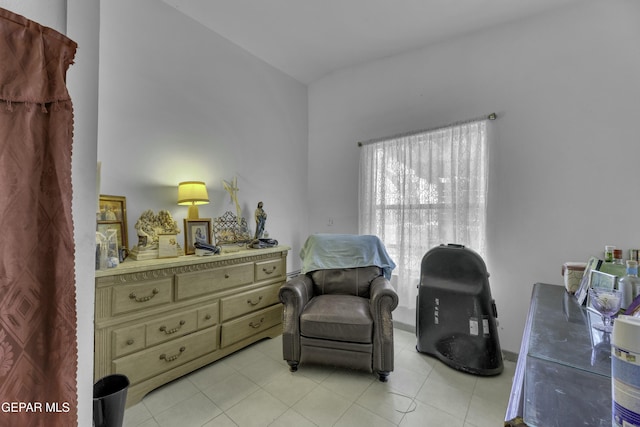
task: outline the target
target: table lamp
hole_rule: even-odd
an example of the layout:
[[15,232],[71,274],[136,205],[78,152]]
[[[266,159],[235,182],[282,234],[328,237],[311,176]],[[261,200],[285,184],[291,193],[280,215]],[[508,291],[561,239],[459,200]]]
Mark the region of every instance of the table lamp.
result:
[[208,193],[204,182],[198,181],[185,181],[178,184],[178,205],[189,205],[188,215],[188,219],[199,219],[198,205],[209,203]]

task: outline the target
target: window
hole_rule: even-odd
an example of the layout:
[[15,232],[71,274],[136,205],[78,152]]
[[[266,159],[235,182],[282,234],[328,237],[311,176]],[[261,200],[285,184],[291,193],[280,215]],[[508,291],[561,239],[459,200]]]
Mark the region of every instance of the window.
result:
[[397,288],[400,300],[400,307],[414,309],[422,257],[431,247],[449,243],[463,244],[484,256],[486,249],[486,205],[488,166],[487,122],[483,120],[456,125],[431,131],[380,140],[362,145],[360,157],[359,210],[359,234],[374,234],[382,239],[398,267],[394,271],[394,284]]

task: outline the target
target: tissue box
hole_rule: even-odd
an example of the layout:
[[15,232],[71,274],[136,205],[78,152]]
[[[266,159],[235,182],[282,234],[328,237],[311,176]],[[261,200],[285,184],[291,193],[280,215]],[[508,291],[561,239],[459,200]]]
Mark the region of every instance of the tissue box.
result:
[[564,278],[564,284],[566,289],[568,293],[574,294],[578,289],[580,285],[583,275],[585,269],[587,264],[583,262],[565,262],[562,267],[562,274]]

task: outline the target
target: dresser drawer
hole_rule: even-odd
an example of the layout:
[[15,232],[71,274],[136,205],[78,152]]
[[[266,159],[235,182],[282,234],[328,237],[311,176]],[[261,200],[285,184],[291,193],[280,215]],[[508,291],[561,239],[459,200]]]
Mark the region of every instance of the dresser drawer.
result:
[[216,292],[237,286],[252,283],[254,279],[254,267],[253,263],[241,264],[198,272],[181,273],[176,275],[176,299],[181,300]]
[[146,343],[148,347],[186,334],[195,331],[197,327],[197,313],[195,309],[181,314],[164,317],[161,319],[147,323],[146,332]]
[[137,284],[117,286],[113,286],[112,314],[115,315],[137,310],[136,311],[169,303],[171,302],[172,278],[166,278],[158,280],[148,281]]
[[113,343],[112,347],[113,349],[113,358],[120,357],[145,348],[145,330],[146,328],[144,324],[138,324],[133,326],[125,327],[112,331]]
[[285,276],[286,272],[286,265],[283,259],[279,258],[279,259],[257,262],[255,264],[255,280],[258,281],[277,278]]
[[208,305],[197,310],[197,328],[201,329],[212,326],[218,324],[219,314],[219,307],[218,302]]
[[281,323],[282,315],[282,305],[279,304],[229,322],[222,325],[221,338],[221,346],[222,348],[270,328]]
[[222,322],[232,319],[275,304],[279,302],[278,292],[282,283],[278,283],[257,289],[245,292],[229,297],[223,298],[221,302]]
[[113,361],[113,372],[124,374],[129,378],[132,385],[174,368],[209,353],[217,349],[217,327],[206,329],[136,353],[117,359]]

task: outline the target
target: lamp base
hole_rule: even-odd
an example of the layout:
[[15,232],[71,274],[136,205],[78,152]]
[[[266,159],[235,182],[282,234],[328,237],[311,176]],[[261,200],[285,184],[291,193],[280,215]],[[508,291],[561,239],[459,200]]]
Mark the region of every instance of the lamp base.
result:
[[199,219],[199,213],[198,206],[194,204],[190,205],[192,206],[189,206],[187,219]]

